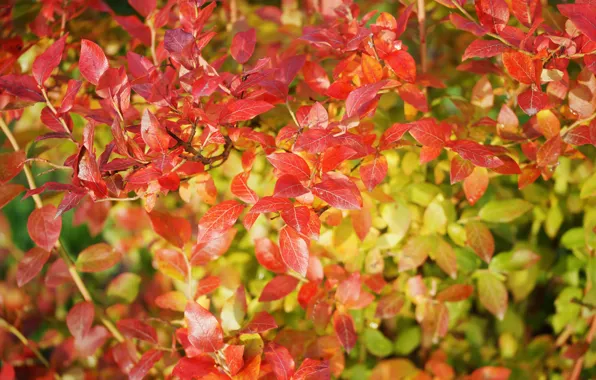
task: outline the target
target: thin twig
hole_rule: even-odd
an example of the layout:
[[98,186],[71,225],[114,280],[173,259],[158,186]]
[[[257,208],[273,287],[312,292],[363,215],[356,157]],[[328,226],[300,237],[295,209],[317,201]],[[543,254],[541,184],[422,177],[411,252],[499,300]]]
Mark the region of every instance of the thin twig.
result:
[[426,19],[425,4],[425,0],[417,0],[417,8],[418,12],[417,16],[418,18],[419,34],[420,38],[420,56],[422,73],[426,73],[427,69],[427,57],[426,34],[426,28],[425,23]]
[[22,343],[25,346],[34,353],[39,360],[46,368],[50,368],[49,362],[47,360],[35,346],[31,344],[31,342],[14,326],[8,322],[4,319],[0,317],[0,328],[2,328],[16,336]]

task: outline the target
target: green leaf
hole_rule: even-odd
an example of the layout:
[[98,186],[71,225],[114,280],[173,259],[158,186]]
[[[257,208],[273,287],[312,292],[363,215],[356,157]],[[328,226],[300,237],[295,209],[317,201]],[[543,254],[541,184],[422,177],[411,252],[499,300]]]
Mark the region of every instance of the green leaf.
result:
[[141,281],[141,277],[136,274],[132,273],[123,273],[114,279],[108,286],[107,291],[107,295],[111,298],[127,303],[132,303],[136,298],[138,294]]
[[364,332],[364,343],[368,351],[372,354],[379,357],[386,357],[390,355],[393,351],[393,346],[392,342],[388,339],[377,329],[367,328]]
[[411,354],[421,343],[421,330],[419,326],[414,325],[403,330],[399,333],[395,342],[395,350],[396,354],[404,356]]
[[583,185],[581,189],[580,196],[581,199],[585,199],[594,196],[596,196],[596,173],[594,173]]
[[488,271],[482,271],[478,276],[478,288],[479,300],[483,306],[500,320],[502,320],[507,309],[508,303],[508,294],[504,284],[495,274]]
[[527,212],[534,206],[530,203],[521,199],[512,199],[510,200],[506,200],[490,201],[480,210],[479,215],[483,221],[497,223],[507,223],[513,221]]
[[79,254],[76,261],[76,267],[79,272],[97,272],[109,269],[115,265],[120,261],[121,257],[120,253],[113,249],[110,245],[104,243],[100,243],[88,247]]

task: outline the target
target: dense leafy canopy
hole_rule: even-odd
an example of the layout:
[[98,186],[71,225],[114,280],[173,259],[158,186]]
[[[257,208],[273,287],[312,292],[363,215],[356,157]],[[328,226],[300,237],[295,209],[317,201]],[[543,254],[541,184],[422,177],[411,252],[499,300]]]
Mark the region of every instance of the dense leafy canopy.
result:
[[188,379],[466,379],[596,378],[596,75],[596,2],[584,0],[557,5],[537,0],[430,0],[356,3],[350,0],[282,1],[280,7],[236,0],[130,0],[126,2],[74,0],[70,1],[12,2],[0,8],[0,124],[3,134],[0,156],[0,257],[0,354],[2,379],[100,376]]

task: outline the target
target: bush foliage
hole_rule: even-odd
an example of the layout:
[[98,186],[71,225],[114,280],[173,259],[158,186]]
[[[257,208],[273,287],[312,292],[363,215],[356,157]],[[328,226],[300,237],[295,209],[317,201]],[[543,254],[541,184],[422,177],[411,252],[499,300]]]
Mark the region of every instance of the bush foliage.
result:
[[2,379],[50,378],[295,379],[575,379],[596,377],[596,197],[596,3],[556,4],[538,0],[421,0],[413,1],[284,0],[279,4],[229,0],[217,3],[203,0],[50,1],[11,1],[0,7],[0,100],[2,139],[0,158],[0,255],[0,351]]

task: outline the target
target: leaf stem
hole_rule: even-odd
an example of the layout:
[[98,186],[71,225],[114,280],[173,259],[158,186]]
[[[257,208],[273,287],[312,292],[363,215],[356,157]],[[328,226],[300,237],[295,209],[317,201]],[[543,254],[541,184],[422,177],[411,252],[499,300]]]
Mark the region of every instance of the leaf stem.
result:
[[425,25],[426,21],[425,4],[425,0],[417,0],[417,14],[419,30],[420,46],[420,57],[421,63],[422,73],[426,73],[427,69],[427,55],[426,32],[426,27]]
[[22,343],[25,346],[34,353],[39,360],[46,368],[50,368],[49,362],[47,360],[35,346],[31,344],[31,342],[14,326],[8,322],[3,318],[0,317],[0,328],[1,328],[11,333],[17,337]]

